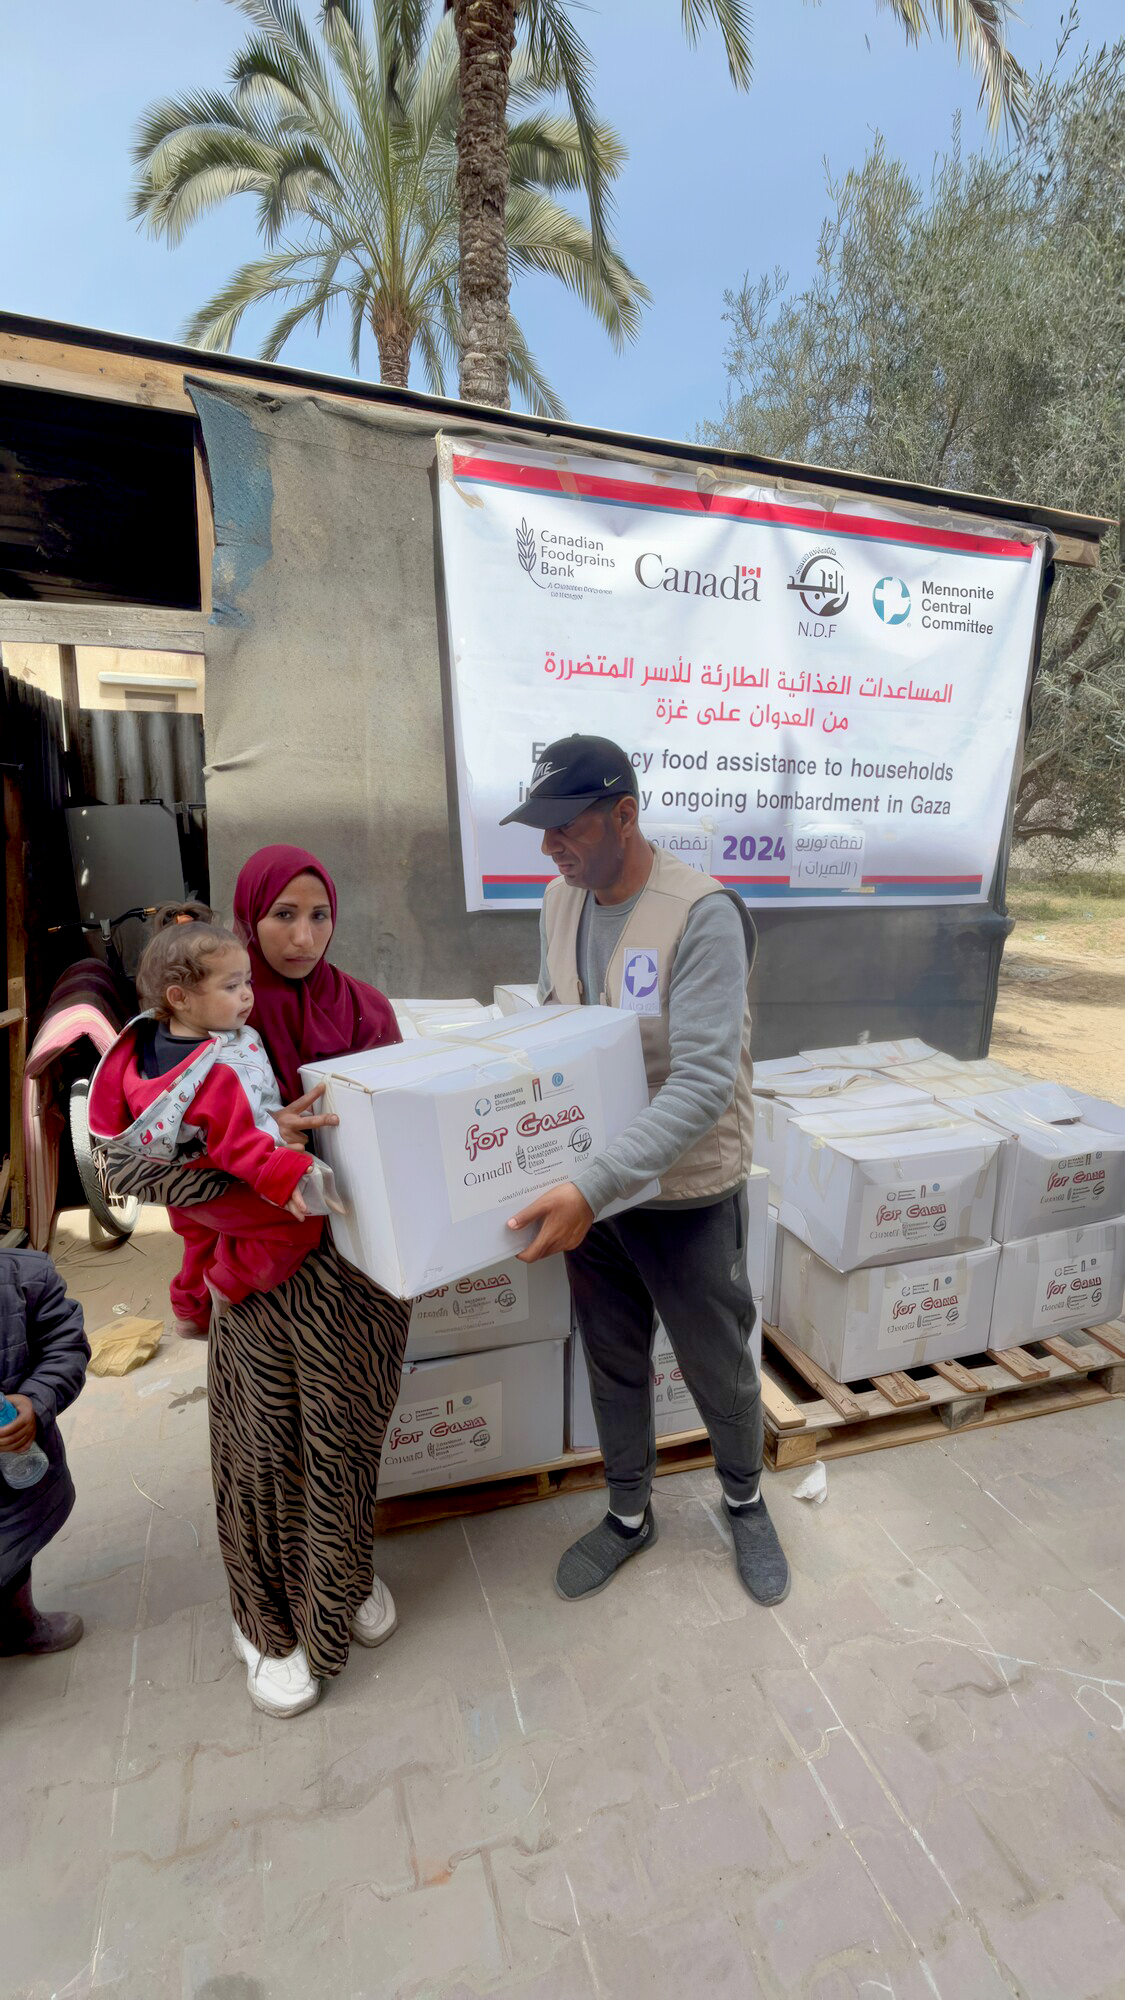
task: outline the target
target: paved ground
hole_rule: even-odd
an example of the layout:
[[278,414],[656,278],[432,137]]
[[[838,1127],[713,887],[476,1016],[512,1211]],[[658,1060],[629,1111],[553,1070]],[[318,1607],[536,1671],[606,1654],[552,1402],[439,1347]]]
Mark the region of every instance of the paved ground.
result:
[[[256,1714],[233,1659],[207,1472],[203,1357],[169,1341],[148,1367],[121,1382],[92,1381],[68,1423],[79,1504],[69,1528],[36,1565],[43,1603],[82,1610],[89,1635],[71,1656],[0,1666],[0,1864],[0,1992],[5,2000],[478,2000],[683,2000],[688,1996],[895,2000],[1102,2000],[1125,1994],[1125,1600],[1121,1515],[1125,1402],[831,1464],[828,1503],[812,1510],[791,1498],[792,1474],[767,1487],[794,1561],[795,1590],[778,1615],[754,1609],[734,1581],[710,1475],[660,1481],[661,1544],[591,1605],[564,1607],[549,1585],[558,1550],[600,1512],[596,1495],[401,1534],[381,1544],[380,1565],[400,1604],[402,1629],[381,1652],[357,1654],[315,1711],[284,1726]],[[108,1258],[78,1247],[63,1227],[61,1260],[98,1326],[115,1300],[160,1310],[169,1245],[159,1232]]]

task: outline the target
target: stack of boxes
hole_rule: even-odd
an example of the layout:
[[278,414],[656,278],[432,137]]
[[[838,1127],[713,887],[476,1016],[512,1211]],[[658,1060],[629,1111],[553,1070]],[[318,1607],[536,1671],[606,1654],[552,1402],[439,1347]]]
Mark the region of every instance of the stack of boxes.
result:
[[[762,1319],[776,1326],[839,1382],[1104,1323],[1120,1314],[1125,1296],[1125,1108],[1037,1081],[993,1061],[961,1062],[916,1040],[812,1050],[755,1066],[756,1161],[748,1187],[748,1269],[760,1316],[752,1345],[760,1369]],[[648,1100],[636,1017],[610,1009],[537,1008],[534,987],[497,987],[491,1009],[473,1000],[396,1000],[404,1045],[305,1067],[305,1088],[323,1083],[340,1123],[322,1146],[350,1208],[333,1226],[341,1254],[413,1306],[402,1387],[384,1447],[379,1490],[390,1495],[536,1467],[597,1443],[586,1370],[561,1256],[525,1266],[506,1218],[628,1125]],[[652,1361],[658,1437],[703,1427],[659,1321]],[[653,1198],[654,1185],[606,1213]]]
[[[667,1331],[657,1317],[654,1337],[652,1363],[656,1434],[658,1438],[706,1428],[681,1373]],[[761,1330],[768,1283],[768,1177],[764,1169],[755,1164],[747,1184],[747,1270],[757,1314],[750,1344],[757,1370],[761,1370]],[[580,1336],[575,1326],[569,1356],[568,1407],[568,1443],[573,1450],[597,1450],[598,1442],[587,1369]]]
[[[511,1232],[508,1219],[630,1124],[649,1100],[637,1020],[612,1009],[550,1008],[498,1019],[482,1008],[473,1016],[462,1003],[443,1003],[457,1025],[435,1033],[440,1006],[414,1002],[402,1009],[428,1031],[399,1045],[306,1065],[303,1088],[325,1084],[325,1104],[340,1124],[317,1135],[348,1209],[332,1226],[340,1253],[397,1297],[414,1300],[401,1394],[384,1445],[379,1491],[386,1495],[485,1478],[551,1462],[563,1453],[570,1300],[562,1258],[525,1266],[516,1255],[533,1231]],[[651,1183],[634,1200],[650,1199],[658,1190]]]
[[[755,1077],[756,1113],[765,1124],[775,1234],[774,1324],[836,1380],[849,1381],[1101,1323],[1118,1316],[1125,1294],[1125,1111],[1033,1080],[992,1061],[962,1063],[919,1042],[807,1051],[791,1061],[762,1065]],[[870,1094],[877,1079],[903,1093],[895,1106]],[[838,1080],[849,1072],[867,1077],[869,1089],[855,1094]]]

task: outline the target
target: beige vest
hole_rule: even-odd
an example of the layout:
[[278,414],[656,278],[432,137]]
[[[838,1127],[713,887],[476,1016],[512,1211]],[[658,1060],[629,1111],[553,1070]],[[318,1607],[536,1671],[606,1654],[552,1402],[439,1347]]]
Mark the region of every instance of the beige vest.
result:
[[[674,958],[691,908],[708,895],[728,893],[716,879],[695,872],[667,851],[656,847],[650,877],[627,921],[607,969],[606,992],[591,998],[604,1005],[621,1005],[627,960],[637,951],[655,956],[657,968],[655,996],[641,995],[656,1011],[640,1011],[636,997],[623,999],[638,1016],[650,1097],[654,1097],[668,1077],[671,1065],[668,1000]],[[751,1018],[748,998],[743,1009],[742,1052],[734,1099],[715,1125],[661,1179],[661,1199],[678,1200],[723,1195],[746,1180],[751,1166],[753,1134],[751,1038]],[[547,960],[552,999],[564,1004],[579,1004],[585,997],[577,966],[578,928],[587,892],[557,879],[546,888],[544,905]],[[644,977],[634,982],[643,990]]]

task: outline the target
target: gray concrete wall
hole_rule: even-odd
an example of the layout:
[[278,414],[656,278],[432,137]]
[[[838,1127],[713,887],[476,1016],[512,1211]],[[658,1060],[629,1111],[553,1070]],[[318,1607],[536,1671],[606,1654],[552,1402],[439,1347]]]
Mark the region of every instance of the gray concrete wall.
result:
[[435,439],[431,418],[411,422],[311,397],[277,397],[189,383],[201,419],[215,509],[214,615],[209,634],[206,695],[207,797],[213,898],[228,911],[237,869],[254,848],[273,841],[293,841],[318,853],[336,878],[341,912],[334,956],[341,965],[394,994],[490,995],[495,980],[529,980],[537,968],[537,917],[528,913],[467,913],[464,908],[451,767],[447,768],[433,482]]

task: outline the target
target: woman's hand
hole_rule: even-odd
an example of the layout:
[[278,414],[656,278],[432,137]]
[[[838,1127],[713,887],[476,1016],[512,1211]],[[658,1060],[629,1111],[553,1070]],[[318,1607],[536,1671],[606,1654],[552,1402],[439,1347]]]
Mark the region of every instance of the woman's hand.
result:
[[8,1424],[0,1428],[0,1453],[17,1452],[24,1450],[35,1441],[37,1426],[36,1412],[29,1398],[21,1394],[13,1393],[7,1399],[17,1411],[17,1416]]
[[314,1113],[311,1109],[323,1095],[326,1086],[321,1084],[278,1112],[277,1121],[283,1143],[292,1149],[303,1150],[307,1147],[307,1132],[321,1127],[335,1127],[339,1124],[338,1116],[329,1112]]
[[307,1206],[299,1191],[295,1189],[284,1206],[286,1211],[297,1220],[302,1221],[306,1220],[308,1216]]

